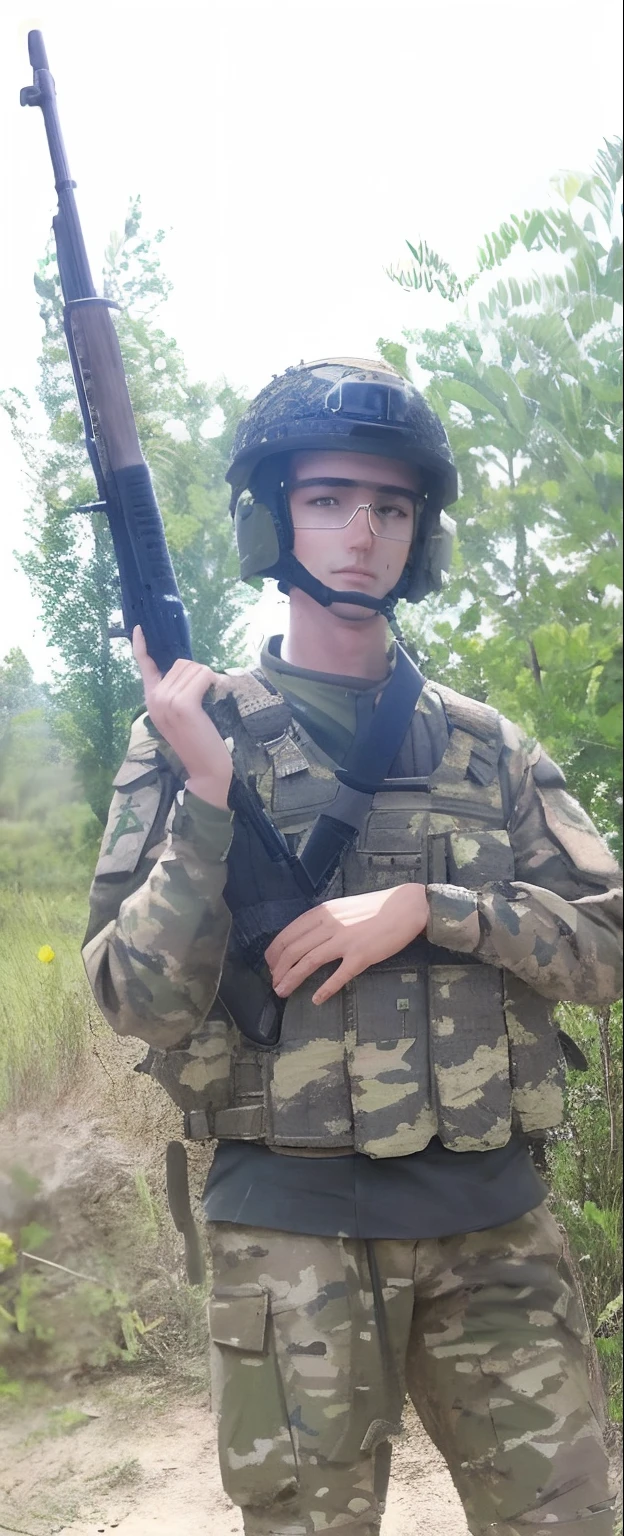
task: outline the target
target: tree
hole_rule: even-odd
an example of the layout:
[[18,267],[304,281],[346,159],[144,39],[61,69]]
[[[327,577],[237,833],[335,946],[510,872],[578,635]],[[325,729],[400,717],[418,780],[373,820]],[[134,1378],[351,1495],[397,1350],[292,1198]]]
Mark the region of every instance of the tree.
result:
[[[572,789],[608,835],[617,843],[621,800],[622,684],[621,564],[622,402],[620,321],[622,241],[614,226],[617,188],[622,176],[621,144],[607,144],[591,177],[569,176],[558,182],[560,206],[515,217],[484,242],[475,272],[462,281],[425,243],[412,247],[412,268],[391,275],[406,287],[436,286],[451,303],[466,296],[479,274],[508,261],[516,246],[553,254],[557,267],[524,280],[500,280],[484,302],[442,330],[404,333],[429,381],[427,395],[447,427],[461,477],[457,557],[448,588],[422,611],[409,633],[436,671],[458,687],[494,703],[541,739],[565,769]],[[380,352],[400,365],[395,346],[381,341]]]
[[[127,643],[109,638],[109,622],[119,608],[118,581],[108,526],[101,514],[88,518],[73,509],[96,498],[62,327],[62,303],[55,254],[49,248],[34,279],[45,329],[38,392],[49,424],[45,438],[36,432],[32,411],[15,390],[3,399],[31,481],[30,548],[20,561],[39,599],[45,633],[63,660],[54,673],[55,729],[76,763],[86,798],[102,823],[107,817],[111,778],[125,750],[130,720],[142,699]],[[224,383],[210,387],[189,380],[179,346],[157,323],[170,288],[160,262],[161,231],[149,240],[142,233],[140,199],[131,204],[123,234],[112,236],[105,255],[104,292],[121,305],[118,330],[141,442],[151,468],[182,595],[190,613],[195,657],[220,669],[238,659],[239,635],[236,625],[246,600],[240,585],[223,480],[232,434],[244,402]],[[216,437],[212,433],[215,416],[220,417]]]
[[11,718],[28,710],[43,706],[45,699],[45,690],[35,684],[33,671],[27,658],[19,647],[13,647],[0,664],[0,744],[8,727]]

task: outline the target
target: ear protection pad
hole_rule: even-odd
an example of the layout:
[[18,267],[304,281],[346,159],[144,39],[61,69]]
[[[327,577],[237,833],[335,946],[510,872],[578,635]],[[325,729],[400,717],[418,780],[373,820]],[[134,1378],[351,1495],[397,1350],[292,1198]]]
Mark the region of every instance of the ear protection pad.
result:
[[278,535],[273,515],[268,507],[261,502],[255,501],[249,492],[244,492],[238,501],[235,512],[235,531],[240,561],[241,576],[243,580],[249,580],[268,571],[277,563],[280,553]]

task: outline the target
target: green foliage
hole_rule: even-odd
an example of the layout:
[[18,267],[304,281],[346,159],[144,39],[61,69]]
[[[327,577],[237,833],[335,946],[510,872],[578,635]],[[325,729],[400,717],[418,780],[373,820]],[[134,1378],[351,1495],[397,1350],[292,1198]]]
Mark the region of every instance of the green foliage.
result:
[[45,707],[47,700],[46,690],[35,683],[32,669],[26,657],[19,647],[10,650],[0,664],[0,749],[12,717],[39,707]]
[[[75,763],[85,797],[101,823],[106,820],[112,777],[125,751],[130,720],[142,698],[127,642],[109,639],[108,627],[120,610],[116,568],[106,520],[97,514],[88,519],[73,509],[96,498],[63,333],[61,296],[55,256],[49,248],[34,278],[44,327],[39,393],[48,421],[47,437],[39,436],[25,398],[13,390],[4,399],[14,435],[23,452],[31,484],[30,548],[20,561],[40,602],[44,631],[63,659],[53,675],[54,731]],[[160,265],[161,232],[150,240],[142,233],[140,199],[131,204],[123,233],[111,236],[105,259],[104,292],[122,305],[118,330],[141,442],[151,469],[182,594],[190,613],[195,657],[221,668],[239,659],[237,622],[247,598],[240,584],[223,479],[231,438],[244,402],[224,383],[209,387],[189,380],[180,350],[157,322],[170,287]]]
[[[490,701],[540,739],[565,769],[571,788],[617,848],[620,836],[622,716],[620,706],[622,673],[621,566],[622,411],[620,293],[622,250],[620,233],[595,227],[612,213],[621,160],[620,147],[608,144],[592,177],[566,180],[564,192],[571,204],[509,224],[510,235],[488,241],[480,255],[480,270],[502,262],[518,240],[535,252],[547,247],[560,266],[521,287],[515,279],[496,285],[476,320],[467,314],[441,331],[405,332],[428,381],[427,395],[447,427],[461,478],[456,561],[445,593],[422,607],[416,620],[406,613],[407,636],[431,668],[453,686]],[[593,204],[593,216],[578,208],[580,201]]]
[[622,1004],[600,1009],[559,1005],[559,1024],[577,1041],[588,1061],[588,1073],[570,1071],[567,1082],[564,1130],[548,1147],[548,1165],[553,1187],[556,1212],[565,1225],[583,1274],[586,1305],[606,1380],[612,1417],[621,1422],[622,1408],[621,1342],[622,1328],[621,1290],[622,1282]]
[[10,1237],[5,1232],[0,1232],[0,1274],[13,1267],[17,1262],[17,1257],[13,1243]]
[[[583,228],[590,238],[584,242],[578,222],[567,211],[577,199],[590,203],[609,232],[614,218],[618,186],[622,178],[622,141],[617,138],[598,152],[596,165],[590,177],[569,172],[555,179],[554,188],[565,207],[526,211],[522,216],[514,215],[496,231],[486,236],[478,251],[475,271],[461,279],[444,259],[421,239],[417,247],[406,240],[413,261],[407,268],[389,269],[389,277],[404,288],[432,292],[435,288],[449,303],[464,298],[481,275],[503,265],[516,247],[523,246],[527,252],[548,250],[571,256],[570,266],[563,272],[533,277],[521,283],[514,277],[498,284],[481,310],[482,319],[510,306],[538,304],[543,306],[556,295],[578,294],[577,283],[588,284],[597,276],[607,299],[621,301],[621,243],[617,237],[604,249],[595,239],[595,227],[592,213],[584,217]],[[596,256],[604,259],[603,266],[596,272]]]
[[[120,1205],[112,1202],[113,1188],[100,1185],[91,1204],[72,1203],[71,1211],[55,1180],[45,1189],[16,1166],[7,1175],[13,1212],[8,1232],[0,1235],[0,1346],[5,1366],[0,1378],[0,1397],[13,1397],[71,1374],[114,1364],[131,1367],[147,1359],[154,1365],[171,1346],[185,1354],[192,1344],[181,1336],[187,1320],[191,1325],[193,1354],[204,1354],[205,1296],[189,1295],[189,1289],[175,1274],[177,1264],[172,1245],[177,1244],[171,1223],[165,1221],[158,1192],[141,1169],[125,1183]],[[67,1433],[79,1423],[59,1414],[41,1433]],[[45,1214],[46,1228],[35,1220],[34,1208]]]
[[[115,1360],[133,1363],[144,1353],[144,1340],[164,1322],[161,1316],[145,1322],[124,1289],[114,1283],[109,1285],[81,1280],[61,1265],[54,1274],[32,1274],[28,1268],[16,1268],[14,1275],[7,1277],[4,1288],[5,1301],[0,1303],[0,1334],[6,1351],[14,1356],[16,1369],[27,1354],[43,1360],[49,1351],[56,1355],[58,1365],[103,1366]],[[57,1432],[67,1432],[84,1420],[80,1414],[77,1419],[57,1420]],[[61,1276],[78,1283],[64,1288],[59,1309],[58,1281]],[[4,1386],[7,1395],[14,1395],[20,1380],[11,1381],[7,1374]],[[83,1341],[79,1359],[75,1358],[75,1341],[77,1336]]]
[[0,888],[76,891],[86,892],[101,834],[100,824],[82,795],[73,764],[69,761],[54,728],[56,714],[50,704],[8,717],[4,732],[0,725]]

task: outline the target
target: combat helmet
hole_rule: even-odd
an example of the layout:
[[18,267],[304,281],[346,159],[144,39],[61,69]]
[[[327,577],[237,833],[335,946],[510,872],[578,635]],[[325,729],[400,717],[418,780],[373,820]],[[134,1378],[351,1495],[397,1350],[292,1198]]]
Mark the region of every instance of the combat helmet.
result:
[[[325,607],[338,600],[382,611],[391,622],[399,597],[415,603],[442,586],[443,575],[449,568],[455,525],[443,509],[457,499],[457,476],[444,426],[415,387],[386,362],[346,358],[330,358],[290,367],[261,391],[238,424],[226,478],[232,489],[231,501],[243,580],[272,576],[284,592],[297,585]],[[425,500],[405,569],[393,590],[381,599],[359,592],[339,592],[320,583],[293,555],[294,535],[287,494],[288,456],[296,452],[335,449],[386,456],[404,461],[420,469]]]

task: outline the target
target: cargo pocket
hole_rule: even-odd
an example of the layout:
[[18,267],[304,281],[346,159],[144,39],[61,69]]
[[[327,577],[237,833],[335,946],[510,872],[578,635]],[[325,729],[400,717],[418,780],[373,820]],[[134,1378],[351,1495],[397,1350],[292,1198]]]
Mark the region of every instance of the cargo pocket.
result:
[[218,1416],[218,1444],[221,1475],[225,1491],[235,1505],[261,1507],[288,1500],[296,1494],[299,1484],[295,1454],[275,1348],[268,1295],[260,1286],[251,1283],[240,1287],[217,1286],[208,1305],[211,1342],[213,1407]]

